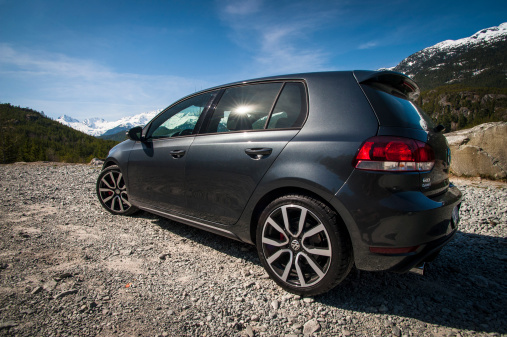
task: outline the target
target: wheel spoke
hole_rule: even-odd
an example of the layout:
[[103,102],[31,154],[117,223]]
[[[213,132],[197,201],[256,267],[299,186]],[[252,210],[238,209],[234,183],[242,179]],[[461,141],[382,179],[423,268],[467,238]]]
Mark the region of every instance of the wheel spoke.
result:
[[300,253],[301,256],[304,256],[310,266],[315,272],[319,277],[319,279],[323,277],[325,274],[317,264],[311,257],[304,253]]
[[327,233],[323,224],[321,222],[320,224],[311,229],[303,235],[302,240],[303,241],[307,238],[308,238],[318,233],[323,232],[326,234],[326,238],[327,237]]
[[128,200],[128,196],[126,192],[122,192],[120,195],[121,200],[130,207],[131,205],[129,201]]
[[281,255],[285,254],[289,254],[289,261],[285,266],[283,273],[280,275],[277,273],[282,280],[286,282],[292,268],[293,262],[293,254],[291,250],[287,249],[283,249],[278,251],[271,256],[266,260],[271,267],[275,270],[272,265]]
[[110,196],[102,200],[104,203],[108,202],[110,200],[114,197],[114,195],[110,195]]
[[304,207],[301,211],[300,218],[298,226],[298,231],[296,235],[296,236],[300,236],[303,230],[304,226],[306,222],[306,219],[307,211]]
[[281,242],[277,241],[267,238],[263,237],[262,240],[263,243],[266,244],[277,247],[281,247],[286,245],[287,243],[287,241]]
[[283,273],[281,277],[281,279],[285,282],[286,282],[290,272],[292,268],[293,262],[293,256],[292,252],[288,251],[290,252],[290,257],[289,261],[286,265]]
[[294,235],[293,234],[290,229],[290,224],[288,218],[287,211],[287,207],[289,206],[285,206],[281,207],[281,209],[283,218],[284,226],[287,232],[288,233],[292,235]]
[[122,211],[123,213],[124,209],[122,200],[119,196],[117,197],[119,205],[121,211]]
[[104,192],[109,192],[114,193],[114,189],[106,188],[99,188],[99,192],[103,193]]
[[272,255],[266,260],[270,265],[279,258],[282,254],[287,253],[291,254],[291,259],[292,257],[292,252],[288,249],[287,249],[278,250],[278,251]]
[[111,202],[111,210],[116,211],[115,208],[115,204],[117,199],[116,196],[114,196]]
[[288,237],[286,235],[284,230],[270,217],[269,217],[266,222],[279,232],[279,233],[284,234],[285,238],[286,236],[286,240],[288,243]]
[[318,277],[316,280],[312,281],[312,283],[315,283],[319,281],[325,276],[325,274],[313,259],[304,253],[302,252],[298,254],[297,253],[295,264],[296,270],[301,286],[306,286],[307,284],[300,266],[300,261],[302,257],[305,259],[314,272]]
[[331,249],[329,248],[307,248],[303,243],[303,246],[306,251],[307,252],[311,254],[329,257],[331,257]]
[[114,177],[113,172],[111,172],[110,171],[109,176],[111,180],[114,185],[115,186],[110,187],[114,189],[118,186],[116,186],[116,181]]
[[120,183],[122,179],[122,173],[119,173],[116,183],[116,185],[119,189],[121,185]]
[[101,182],[105,185],[110,189],[114,190],[115,187],[110,185],[108,181],[106,180],[106,176],[104,176],[101,180]]

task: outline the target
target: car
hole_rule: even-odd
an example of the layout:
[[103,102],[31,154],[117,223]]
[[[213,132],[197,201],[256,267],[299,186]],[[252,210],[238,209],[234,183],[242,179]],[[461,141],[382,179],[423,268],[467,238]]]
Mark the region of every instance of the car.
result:
[[144,127],[134,127],[127,132],[128,139],[110,150],[97,181],[96,192],[103,207],[112,214],[127,215],[142,210],[256,246],[260,261],[272,279],[287,291],[306,296],[325,293],[344,280],[354,265],[358,270],[408,272],[435,258],[457,231],[462,194],[449,180],[450,150],[441,129],[412,100],[420,93],[417,84],[409,77],[393,71],[339,71],[284,75],[237,82],[197,92],[179,100],[162,111]]

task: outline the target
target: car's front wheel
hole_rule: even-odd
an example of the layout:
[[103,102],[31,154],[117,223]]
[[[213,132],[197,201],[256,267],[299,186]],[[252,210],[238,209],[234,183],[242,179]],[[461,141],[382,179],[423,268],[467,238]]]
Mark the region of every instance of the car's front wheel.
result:
[[257,248],[260,259],[268,273],[282,288],[294,293],[307,296],[321,294],[333,288],[347,276],[353,264],[352,250],[349,237],[343,226],[337,223],[337,214],[326,205],[319,201],[310,197],[302,195],[288,195],[279,198],[270,203],[261,214],[257,229]]
[[130,215],[136,212],[138,209],[130,203],[127,191],[127,187],[121,171],[118,166],[114,165],[106,168],[99,175],[96,186],[96,191],[101,204],[105,209],[113,214],[122,215]]

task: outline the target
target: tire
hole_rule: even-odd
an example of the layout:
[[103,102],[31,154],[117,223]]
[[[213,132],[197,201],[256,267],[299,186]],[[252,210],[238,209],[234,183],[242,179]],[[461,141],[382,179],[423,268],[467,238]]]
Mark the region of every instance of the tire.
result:
[[123,178],[121,171],[118,166],[114,165],[106,168],[101,172],[97,180],[96,187],[96,192],[102,206],[111,213],[117,215],[131,215],[139,210],[129,202],[127,191],[127,187]]
[[256,244],[258,253],[263,266],[274,281],[287,291],[300,295],[309,296],[317,295],[328,291],[340,283],[349,273],[353,264],[353,257],[352,248],[348,234],[343,225],[339,225],[337,214],[320,201],[304,195],[287,195],[272,201],[261,214],[257,228]]

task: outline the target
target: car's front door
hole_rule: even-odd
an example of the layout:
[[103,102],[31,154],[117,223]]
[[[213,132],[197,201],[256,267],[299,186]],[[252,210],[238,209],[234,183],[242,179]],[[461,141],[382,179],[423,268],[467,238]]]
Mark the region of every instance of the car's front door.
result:
[[185,168],[189,149],[195,137],[194,130],[200,119],[202,114],[216,95],[216,91],[192,97],[176,104],[164,111],[147,126],[144,141],[135,143],[129,156],[128,171],[129,181],[128,181],[130,197],[134,203],[143,207],[174,212],[183,212],[186,206],[185,193]]

